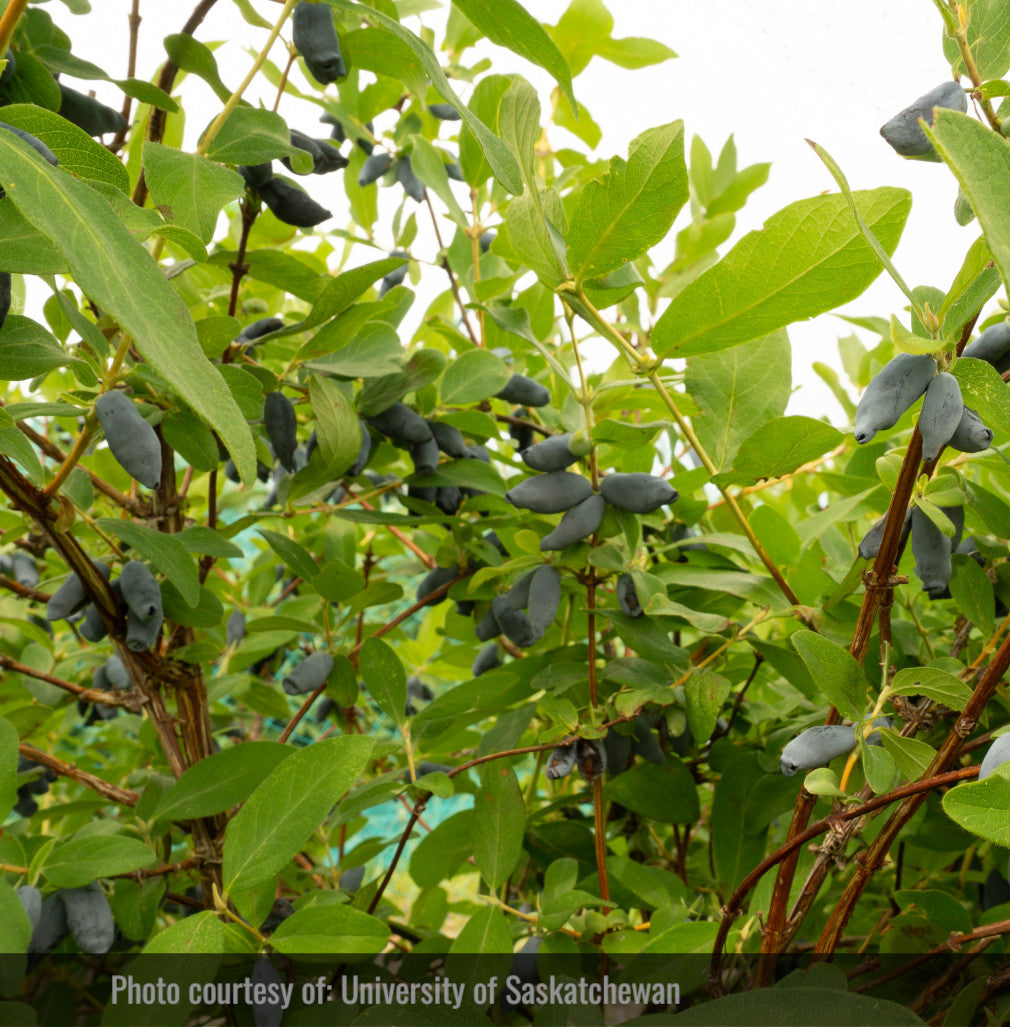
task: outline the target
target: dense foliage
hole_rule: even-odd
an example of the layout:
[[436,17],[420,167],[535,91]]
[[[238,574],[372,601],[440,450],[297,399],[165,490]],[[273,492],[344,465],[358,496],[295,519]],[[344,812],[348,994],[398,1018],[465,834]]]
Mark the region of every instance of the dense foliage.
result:
[[[166,64],[117,79],[73,53],[74,14],[102,18],[83,0],[57,5],[10,0],[0,21],[0,184],[0,377],[8,383],[0,410],[0,811],[0,985],[9,1015],[50,1023],[137,1022],[138,1009],[101,1012],[113,967],[157,977],[145,954],[203,954],[174,968],[176,979],[211,980],[231,955],[254,958],[257,980],[314,980],[322,964],[337,979],[379,952],[480,953],[503,980],[517,951],[535,955],[541,976],[646,965],[633,957],[658,954],[688,1013],[638,1003],[639,1023],[1001,1021],[1009,975],[993,968],[1010,928],[1010,752],[1001,738],[1010,652],[1010,474],[1003,453],[1010,430],[1010,332],[999,293],[1010,277],[1010,151],[994,101],[1010,93],[1010,1],[937,2],[952,78],[903,108],[881,131],[899,155],[936,162],[972,240],[954,282],[908,287],[891,261],[912,202],[902,187],[851,191],[825,137],[812,144],[837,190],[794,201],[736,240],[735,217],[769,172],[671,122],[646,130],[609,162],[589,155],[606,144],[573,85],[595,56],[632,70],[676,56],[654,39],[617,38],[602,0],[575,0],[555,26],[514,0],[453,0],[437,34],[405,24],[441,6],[431,0],[233,1],[262,49],[250,71],[277,87],[275,110],[254,106],[222,81],[213,50],[199,39],[208,0],[165,42]],[[845,417],[789,417],[790,326],[858,297],[885,270],[909,301],[838,340],[847,381],[817,362]],[[172,94],[185,73],[203,78],[220,98],[193,153],[182,147],[183,110]],[[22,977],[51,951],[101,956],[73,988]],[[808,952],[896,957],[888,974],[864,961],[852,986],[836,965],[791,972]],[[420,1023],[416,1009],[350,1007],[317,1022]],[[572,1003],[536,1011],[535,1023],[603,1023],[599,1009]],[[120,113],[65,84],[110,78],[126,96]],[[556,81],[548,106],[518,70],[532,62]],[[18,311],[26,278],[46,297],[32,317]],[[280,1022],[278,1012],[241,1006],[235,1022]],[[490,1022],[470,998],[450,1022]],[[494,1003],[493,1019],[528,1023],[525,1012]],[[923,961],[953,949],[990,960]]]

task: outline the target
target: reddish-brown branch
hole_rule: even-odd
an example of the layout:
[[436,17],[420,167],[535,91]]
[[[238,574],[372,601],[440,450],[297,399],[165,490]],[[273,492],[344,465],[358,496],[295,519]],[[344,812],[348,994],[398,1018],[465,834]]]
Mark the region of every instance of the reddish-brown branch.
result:
[[19,743],[19,753],[27,759],[50,768],[60,775],[68,777],[89,788],[111,801],[132,807],[136,805],[139,797],[137,793],[121,788],[61,760],[27,743]]
[[51,684],[88,702],[98,702],[105,705],[125,707],[136,713],[141,705],[140,697],[128,693],[118,692],[114,693],[101,690],[87,688],[27,666],[0,653],[0,667]]
[[414,827],[424,810],[430,793],[422,793],[415,802],[411,816],[401,836],[389,868],[371,901],[367,910],[368,915],[372,914],[377,907],[395,871],[406,844]]
[[[924,792],[909,794],[894,811],[868,848],[856,862],[856,868],[841,897],[831,913],[818,941],[817,951],[824,953],[831,952],[869,881],[885,860],[887,852],[901,829],[915,813],[926,797]],[[923,776],[924,780],[937,779],[956,758],[964,741],[975,727],[989,699],[1010,665],[1010,635],[1004,641],[979,679],[971,698]]]
[[8,590],[23,598],[30,599],[47,604],[51,597],[48,593],[23,585],[15,580],[2,575],[0,575],[0,587]]
[[713,955],[710,967],[710,978],[717,986],[721,969],[723,949],[732,924],[742,913],[742,902],[767,871],[798,850],[809,841],[835,826],[838,822],[855,820],[895,802],[926,793],[931,790],[968,780],[977,776],[980,767],[973,765],[906,785],[853,808],[832,814],[791,837],[746,876],[723,909],[723,916],[713,948]]

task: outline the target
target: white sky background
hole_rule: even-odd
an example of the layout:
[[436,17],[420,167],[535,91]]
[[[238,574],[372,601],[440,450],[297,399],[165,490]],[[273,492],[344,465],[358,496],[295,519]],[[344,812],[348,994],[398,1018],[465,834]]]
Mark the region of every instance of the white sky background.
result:
[[[913,100],[951,76],[941,48],[942,24],[931,0],[849,0],[845,5],[759,0],[609,0],[616,36],[651,36],[669,45],[680,58],[632,72],[595,59],[575,81],[576,96],[589,108],[604,134],[596,156],[626,155],[628,142],[644,129],[679,118],[685,119],[687,138],[699,133],[715,156],[730,133],[735,136],[740,167],[757,162],[772,162],[770,178],[739,214],[732,242],[789,203],[837,187],[803,137],[823,144],[840,165],[854,189],[902,185],[913,193],[913,209],[895,256],[896,265],[910,285],[931,284],[946,290],[978,228],[976,223],[961,229],[952,216],[957,187],[946,166],[898,158],[879,135],[879,126]],[[844,427],[841,408],[809,367],[816,359],[840,368],[836,339],[854,330],[845,322],[829,315],[792,327],[794,395],[789,413],[828,414],[836,425]],[[102,65],[112,75],[125,75],[128,0],[97,0],[93,14],[75,18],[58,2],[46,7],[73,39],[73,53]],[[196,34],[201,41],[226,40],[216,54],[225,83],[234,88],[249,67],[251,47],[262,47],[267,31],[248,26],[230,0],[219,0]],[[137,76],[151,78],[164,58],[161,38],[180,29],[196,1],[143,0]],[[179,90],[189,115],[186,138],[189,147],[221,106],[206,84],[189,76]],[[885,316],[904,311],[904,297],[884,274],[868,292],[845,308],[848,313]],[[544,73],[506,51],[488,47],[497,71],[522,73],[539,88],[545,108],[552,82]],[[326,135],[315,108],[286,97],[279,110],[293,126],[312,134]],[[544,23],[555,24],[569,0],[522,0],[527,9]],[[305,183],[340,218],[340,208],[332,202],[341,186],[313,177]],[[118,108],[123,97],[111,84],[71,82]],[[278,3],[252,0],[257,11],[272,21],[280,10]],[[673,255],[673,232],[666,251],[657,248],[659,266]],[[261,96],[254,89],[246,97],[273,105],[270,87]],[[422,16],[427,25],[438,23],[437,11]],[[277,43],[272,59],[281,64],[285,55]],[[559,145],[567,145],[568,137],[558,130]],[[418,18],[405,23],[416,31]]]

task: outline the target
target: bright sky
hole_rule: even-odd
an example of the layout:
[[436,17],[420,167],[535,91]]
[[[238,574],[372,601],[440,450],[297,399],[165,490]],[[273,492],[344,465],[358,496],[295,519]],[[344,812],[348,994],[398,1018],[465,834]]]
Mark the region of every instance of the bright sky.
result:
[[[948,287],[978,226],[958,227],[952,213],[957,184],[943,165],[902,159],[879,137],[879,126],[910,101],[951,76],[941,49],[941,21],[930,0],[849,0],[845,5],[733,0],[609,0],[617,36],[652,36],[672,47],[680,59],[632,72],[595,59],[575,82],[576,93],[604,131],[598,157],[625,154],[629,140],[648,127],[683,117],[689,137],[698,133],[716,155],[730,132],[735,136],[740,165],[772,161],[770,179],[738,217],[737,238],[789,203],[836,187],[804,138],[813,138],[831,153],[855,188],[902,185],[913,193],[913,209],[894,260],[908,283]],[[828,415],[843,427],[842,410],[809,369],[815,359],[839,368],[836,338],[853,330],[845,322],[826,316],[790,329],[794,352],[794,383],[802,383],[789,412]],[[101,0],[104,18],[71,16],[59,3],[47,7],[74,39],[74,52],[118,75],[125,75],[125,39],[130,0]],[[203,41],[225,40],[217,55],[225,83],[232,86],[242,78],[267,31],[248,26],[230,0],[219,0],[196,35]],[[181,28],[195,0],[179,4],[142,0],[138,76],[152,77],[164,54],[160,39]],[[904,297],[885,276],[846,309],[849,313],[885,315],[902,312]],[[189,78],[181,89],[191,111],[186,140],[190,145],[220,105],[204,83]],[[545,101],[552,83],[546,75],[505,50],[488,47],[501,72],[522,72],[539,88]],[[525,6],[546,24],[556,23],[569,0],[525,0]],[[280,112],[304,131],[315,131],[315,111],[286,98]],[[122,95],[108,83],[72,83],[81,89],[95,88],[99,97],[118,106]],[[255,9],[271,20],[281,9],[275,2],[252,0]],[[436,12],[422,16],[432,26],[439,20]],[[418,18],[406,23],[416,31]]]

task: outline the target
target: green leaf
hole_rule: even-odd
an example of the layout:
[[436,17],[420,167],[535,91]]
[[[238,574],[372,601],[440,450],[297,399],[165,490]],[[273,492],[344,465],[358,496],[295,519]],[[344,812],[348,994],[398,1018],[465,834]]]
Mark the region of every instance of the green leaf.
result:
[[576,101],[573,91],[571,71],[563,55],[546,31],[516,0],[453,0],[453,4],[493,43],[507,48],[549,72],[558,83],[570,104],[575,105]]
[[[722,260],[695,279],[675,297],[652,331],[651,344],[658,355],[665,357],[685,356],[728,348],[767,334],[790,323],[825,312],[860,295],[880,274],[881,264],[861,234],[844,195],[832,194],[796,201],[770,217],[762,228],[745,235]],[[910,209],[911,199],[907,190],[885,187],[852,194],[861,216],[889,254],[894,251]]]
[[147,845],[135,839],[121,835],[87,835],[58,841],[46,856],[40,871],[50,883],[59,888],[72,888],[81,887],[100,878],[138,870],[151,865],[157,858],[156,853]]
[[359,669],[366,688],[381,710],[398,724],[404,724],[407,695],[406,672],[400,659],[391,647],[379,638],[369,637],[363,644],[359,659]]
[[[316,298],[309,316],[299,326],[293,326],[302,331],[337,317],[351,306],[370,286],[393,270],[403,265],[407,261],[401,257],[387,257],[344,272],[327,282]],[[313,290],[318,285],[318,275],[312,281]]]
[[[1010,199],[1010,143],[999,135],[968,116],[954,111],[937,108],[933,129],[924,130],[942,158],[948,165],[977,215],[987,245],[1005,284],[1010,282],[1010,229],[1004,216]],[[1007,26],[1005,4],[1001,4],[1005,30]]]
[[863,717],[866,700],[867,683],[860,666],[847,650],[817,633],[806,629],[802,629],[790,635],[790,640],[807,667],[818,689],[836,709],[846,717],[858,721]]
[[50,239],[29,222],[14,204],[0,203],[0,264],[11,273],[46,275],[68,272],[70,266],[66,258]]
[[719,485],[732,484],[749,485],[759,480],[776,478],[792,473],[804,464],[821,457],[843,441],[844,435],[826,422],[803,416],[776,417],[762,426],[742,442],[734,459],[732,469],[716,476],[713,481]]
[[1001,846],[1010,847],[1010,781],[1004,775],[1004,771],[999,769],[983,780],[961,783],[947,791],[942,798],[943,809],[954,822],[971,833]]
[[701,817],[697,789],[689,771],[676,755],[668,755],[666,761],[661,765],[641,761],[629,770],[609,779],[604,786],[604,795],[642,816],[664,823],[694,823]]
[[288,757],[260,783],[227,828],[224,851],[223,884],[226,891],[246,891],[273,876],[292,859],[365,767],[374,746],[374,739],[356,735],[321,740],[298,750]]
[[411,92],[420,97],[424,97],[427,91],[428,80],[412,48],[408,46],[399,38],[380,26],[354,30],[340,35],[341,49],[348,67],[364,69],[378,75],[384,75],[399,80]]
[[[246,254],[245,262],[248,266],[247,274],[251,278],[287,292],[309,303],[314,303],[319,299],[330,279],[318,268],[292,254],[268,248],[258,248]],[[216,250],[210,260],[211,264],[226,268],[237,260],[237,252],[228,250]]]
[[713,761],[721,775],[716,785],[710,814],[713,852],[716,875],[725,896],[763,857],[768,826],[773,819],[792,807],[799,783],[779,773],[771,774],[764,772],[757,751],[729,745],[725,739],[713,744]]
[[309,394],[316,421],[316,430],[321,454],[327,465],[328,472],[335,479],[345,472],[354,462],[360,450],[362,442],[362,430],[357,414],[351,401],[335,382],[317,374],[309,379]]
[[265,109],[240,106],[233,110],[212,141],[207,154],[210,159],[222,163],[254,165],[283,157],[291,157],[293,168],[301,174],[311,170],[312,164],[311,157],[306,151],[291,145],[290,132],[283,118],[274,112]]
[[937,668],[924,667],[920,668],[905,668],[896,673],[889,686],[889,693],[896,695],[924,695],[955,710],[962,711],[972,695],[972,690],[967,684],[951,674]]
[[948,340],[930,338],[917,335],[909,331],[895,316],[891,314],[890,321],[890,337],[896,348],[902,352],[916,355],[934,353],[942,349],[952,348],[952,343]]
[[742,442],[768,421],[784,414],[790,395],[790,346],[787,334],[782,330],[743,346],[716,353],[691,357],[686,361],[685,388],[699,411],[692,419],[694,429],[717,469],[728,469]]
[[681,120],[643,132],[631,142],[627,161],[615,156],[603,177],[587,184],[572,216],[568,236],[568,261],[578,280],[600,277],[645,253],[666,236],[676,216],[688,198],[688,182],[684,154],[684,126]]
[[61,105],[62,97],[58,85],[49,69],[31,51],[21,46],[18,52],[16,73],[5,85],[5,93],[12,102],[37,105],[51,111],[58,111]]
[[196,75],[205,81],[212,89],[220,101],[224,103],[230,99],[231,91],[220,79],[216,59],[208,47],[187,34],[172,34],[164,38],[165,49],[170,59],[182,70]]
[[19,739],[17,731],[8,720],[0,719],[0,814],[5,820],[13,808],[17,798],[17,772],[19,748]]
[[32,930],[26,911],[12,886],[5,880],[0,880],[0,952],[5,953],[7,958],[16,953],[26,953]]
[[972,928],[971,916],[958,899],[952,894],[936,889],[926,889],[920,890],[902,889],[895,892],[895,899],[901,907],[913,906],[918,908],[928,920],[945,932],[968,933]]
[[440,389],[442,403],[449,405],[468,405],[493,396],[504,387],[511,377],[511,372],[501,359],[485,349],[474,349],[465,352],[448,364],[442,378]]
[[488,953],[512,953],[512,938],[504,914],[498,909],[489,905],[475,911],[448,948],[451,953],[475,954]]
[[44,473],[39,459],[27,437],[18,429],[14,420],[7,410],[0,409],[0,451],[13,460],[17,461],[23,468],[33,484],[40,486],[44,484]]
[[994,629],[995,611],[995,597],[992,583],[986,574],[972,558],[956,553],[952,559],[952,574],[949,586],[956,608],[985,634],[991,634]]
[[861,751],[865,778],[875,794],[884,794],[892,788],[897,768],[894,760],[889,753],[880,746],[874,745],[861,745]]
[[311,582],[319,570],[308,551],[287,536],[267,529],[258,529],[258,532],[292,572],[304,581]]
[[191,466],[196,470],[207,472],[217,469],[221,462],[216,441],[213,434],[197,416],[187,408],[182,408],[168,411],[162,419],[161,426],[166,443],[171,447]]
[[922,1020],[903,1005],[885,999],[852,993],[842,989],[803,985],[802,989],[771,987],[722,997],[693,1007],[677,1014],[676,1027],[715,1027],[728,1024],[746,1024],[750,1027],[830,1027],[841,1022],[856,1027],[901,1027],[924,1024]]
[[1010,432],[1010,393],[999,372],[987,361],[969,357],[957,359],[951,372],[959,383],[965,405],[975,410],[986,425],[995,431]]
[[545,872],[543,887],[540,898],[540,914],[538,920],[540,926],[545,929],[555,931],[562,927],[574,912],[582,908],[601,905],[604,900],[576,888],[579,867],[577,859],[564,858],[553,861]]
[[166,216],[176,224],[196,234],[205,244],[211,242],[220,210],[229,202],[243,195],[245,186],[240,174],[197,154],[188,154],[159,143],[145,142],[143,148],[144,175],[155,205],[169,208]]
[[624,68],[638,68],[658,63],[677,56],[675,52],[656,40],[636,37],[614,39],[611,34],[614,26],[613,19],[601,0],[572,0],[557,24],[548,30],[569,63],[573,76],[580,74],[595,55]]
[[880,733],[883,746],[892,757],[903,777],[910,781],[918,781],[928,769],[936,755],[935,749],[926,743],[914,738],[901,736],[891,730],[883,728]]
[[62,169],[78,177],[109,184],[125,194],[130,190],[129,174],[123,164],[107,149],[77,126],[53,112],[32,104],[9,104],[3,110],[3,121],[30,133],[43,141],[58,158]]
[[74,278],[84,293],[116,320],[133,338],[138,351],[178,394],[223,438],[245,482],[255,478],[255,457],[251,433],[219,375],[201,351],[189,309],[142,245],[133,238],[110,206],[93,188],[49,164],[21,139],[7,132],[0,134],[0,161],[3,165],[8,199],[64,252]]
[[821,767],[810,770],[804,777],[804,789],[814,796],[846,799],[846,793],[838,787],[838,778],[834,771],[827,767]]
[[516,776],[511,767],[501,761],[482,767],[480,777],[481,785],[475,795],[471,829],[471,839],[474,857],[478,868],[490,888],[495,890],[509,877],[520,856],[526,820],[525,804]]
[[196,763],[185,771],[162,796],[154,812],[149,819],[153,821],[184,820],[209,816],[225,811],[249,798],[253,790],[287,757],[296,750],[272,741],[252,741],[221,750]]
[[692,675],[685,684],[686,712],[690,729],[697,744],[702,745],[710,738],[715,728],[719,712],[731,691],[731,683],[722,675],[704,672]]
[[410,138],[412,145],[410,156],[412,172],[433,191],[446,206],[450,217],[457,225],[464,229],[469,226],[469,218],[463,211],[451,189],[445,163],[440,152],[426,138],[414,133]]
[[[205,910],[176,922],[154,936],[143,949],[144,954],[162,953],[167,954],[215,955],[220,953],[223,947],[222,924],[213,911]],[[208,972],[212,975],[213,971],[208,968]]]
[[52,335],[36,322],[22,315],[8,314],[0,331],[0,381],[21,381],[45,374],[56,367],[73,365],[76,374],[92,384],[98,381],[86,363],[68,354]]
[[300,909],[285,919],[271,935],[270,944],[276,951],[297,954],[330,954],[334,953],[377,954],[383,950],[389,939],[390,929],[377,918],[345,904],[326,903]]
[[646,37],[626,37],[618,39],[611,38],[600,44],[596,55],[620,67],[633,70],[660,63],[678,56],[673,50],[657,40]]
[[178,104],[166,93],[155,85],[137,78],[115,79],[102,69],[90,62],[82,60],[62,47],[50,45],[36,47],[33,54],[40,59],[55,73],[65,73],[71,77],[89,80],[105,80],[116,84],[126,95],[173,113],[178,113],[180,109]]
[[442,485],[455,485],[461,487],[471,487],[498,496],[504,496],[507,486],[493,466],[477,459],[457,459],[450,462],[442,463],[433,475],[425,477],[425,481],[435,486]]
[[505,213],[505,225],[499,230],[496,246],[513,253],[517,261],[527,264],[543,283],[552,289],[567,277],[567,271],[554,244],[544,213],[545,208],[549,205],[547,189],[538,195],[530,190],[511,201]]
[[507,190],[516,195],[522,192],[523,185],[517,161],[503,141],[490,130],[463,102],[453,89],[441,67],[439,59],[427,44],[387,15],[351,0],[325,0],[331,7],[384,28],[409,46],[418,57],[436,91],[448,102],[457,108],[467,126],[479,140],[485,156],[496,177]]
[[195,607],[199,598],[199,578],[196,564],[186,547],[175,537],[130,521],[116,518],[100,518],[95,522],[101,529],[126,542],[142,557],[148,560],[172,582],[189,605]]

